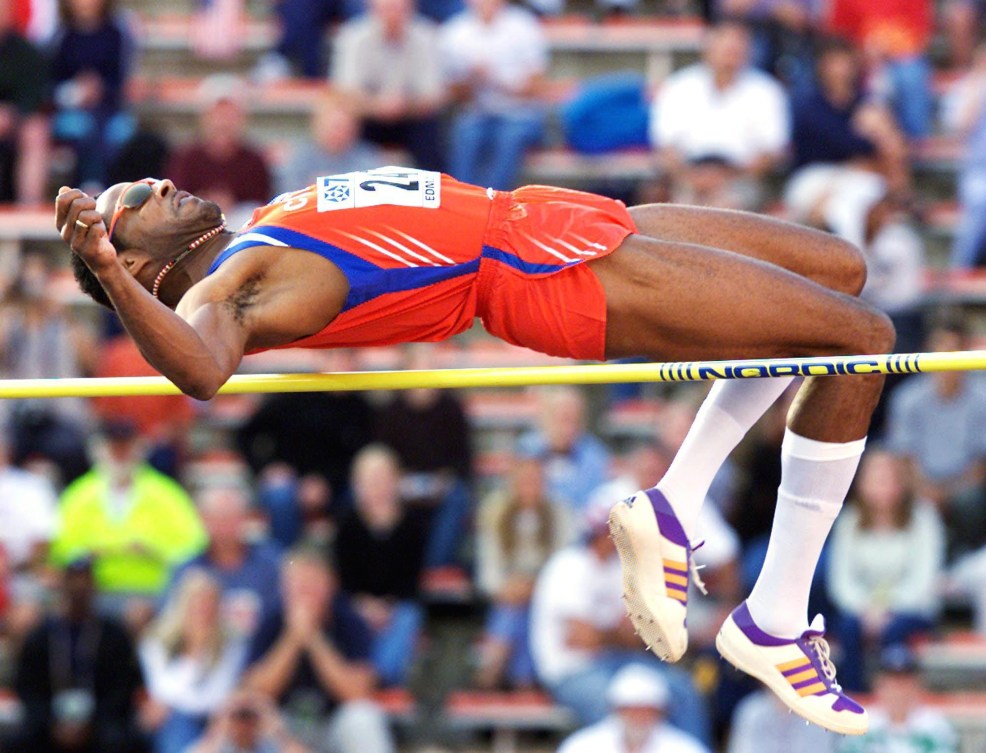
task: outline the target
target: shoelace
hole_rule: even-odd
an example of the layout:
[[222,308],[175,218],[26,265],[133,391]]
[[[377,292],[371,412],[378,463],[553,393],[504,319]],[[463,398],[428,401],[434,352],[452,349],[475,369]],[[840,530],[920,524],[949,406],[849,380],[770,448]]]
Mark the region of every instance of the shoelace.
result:
[[693,547],[689,545],[687,549],[690,576],[693,583],[703,595],[708,595],[707,588],[698,572],[706,566],[696,564],[693,556],[694,552],[703,546],[706,541],[702,540]]
[[815,635],[808,638],[808,643],[816,655],[824,675],[835,692],[841,692],[841,687],[836,680],[836,669],[830,658],[830,648],[828,643],[822,635]]

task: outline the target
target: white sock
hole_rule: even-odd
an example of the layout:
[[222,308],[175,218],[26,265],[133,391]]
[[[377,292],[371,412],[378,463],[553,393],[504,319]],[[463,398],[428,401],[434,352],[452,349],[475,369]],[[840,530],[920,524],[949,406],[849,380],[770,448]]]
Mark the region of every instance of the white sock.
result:
[[699,410],[693,423],[667,472],[656,486],[668,500],[690,541],[695,541],[698,514],[716,474],[728,456],[749,430],[786,389],[794,377],[717,380]]
[[787,429],[782,446],[782,475],[765,564],[746,603],[757,627],[777,637],[793,638],[801,635],[808,626],[808,599],[813,576],[826,539],[847,494],[866,442],[865,438],[846,443],[821,442],[800,436]]

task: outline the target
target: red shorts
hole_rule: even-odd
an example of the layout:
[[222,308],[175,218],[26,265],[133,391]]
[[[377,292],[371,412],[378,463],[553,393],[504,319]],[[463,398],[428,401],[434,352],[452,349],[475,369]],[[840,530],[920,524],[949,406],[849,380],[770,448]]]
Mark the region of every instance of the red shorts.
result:
[[527,186],[510,193],[498,193],[494,200],[477,282],[478,288],[477,313],[487,331],[503,340],[551,355],[586,360],[605,360],[606,300],[601,284],[587,262],[611,254],[636,227],[624,203],[593,194],[543,186]]

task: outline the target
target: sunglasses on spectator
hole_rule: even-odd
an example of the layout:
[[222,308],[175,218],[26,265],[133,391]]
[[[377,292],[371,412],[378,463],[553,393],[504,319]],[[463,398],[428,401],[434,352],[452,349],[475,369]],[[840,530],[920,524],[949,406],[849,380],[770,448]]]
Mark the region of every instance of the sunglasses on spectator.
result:
[[116,203],[108,229],[107,238],[111,243],[115,227],[123,212],[129,209],[138,209],[143,206],[153,193],[156,180],[149,178],[132,183],[122,191]]

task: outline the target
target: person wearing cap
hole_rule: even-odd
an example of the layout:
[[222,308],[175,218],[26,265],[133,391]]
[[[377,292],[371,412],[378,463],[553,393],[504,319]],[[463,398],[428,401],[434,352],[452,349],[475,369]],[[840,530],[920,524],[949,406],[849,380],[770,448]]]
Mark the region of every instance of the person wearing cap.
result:
[[924,689],[915,655],[905,644],[894,644],[884,649],[880,655],[879,669],[874,688],[874,700],[870,713],[870,729],[864,736],[845,739],[839,753],[882,753],[889,751],[896,753],[957,753],[959,749],[958,736],[950,723],[941,712],[926,705],[922,700]]
[[628,664],[612,678],[605,695],[612,712],[602,720],[575,733],[563,742],[557,753],[708,753],[708,748],[696,738],[666,723],[666,713],[671,699],[668,685],[658,673],[642,664]]
[[668,713],[673,724],[704,741],[710,740],[708,713],[687,672],[664,664],[653,655],[643,651],[620,596],[621,582],[619,559],[607,526],[607,517],[612,500],[600,500],[583,512],[581,540],[554,553],[543,567],[535,583],[531,606],[530,647],[538,677],[557,703],[572,709],[581,724],[595,724],[612,711],[605,695],[613,677],[626,665],[641,663],[650,666],[665,679],[676,702]]
[[199,87],[198,96],[202,108],[199,123],[199,138],[180,149],[173,155],[166,169],[166,176],[193,193],[217,203],[235,227],[249,216],[249,212],[268,201],[272,194],[272,178],[267,161],[263,154],[246,140],[248,87],[244,81],[230,74],[215,74],[204,79]]
[[133,424],[125,421],[110,421],[103,425],[94,445],[95,462],[92,469],[67,487],[60,498],[58,530],[50,551],[54,562],[62,565],[84,554],[93,555],[95,581],[104,606],[113,610],[126,608],[134,596],[149,597],[159,594],[166,585],[172,568],[201,550],[207,542],[203,527],[189,495],[177,482],[152,468],[144,459],[144,445]]

